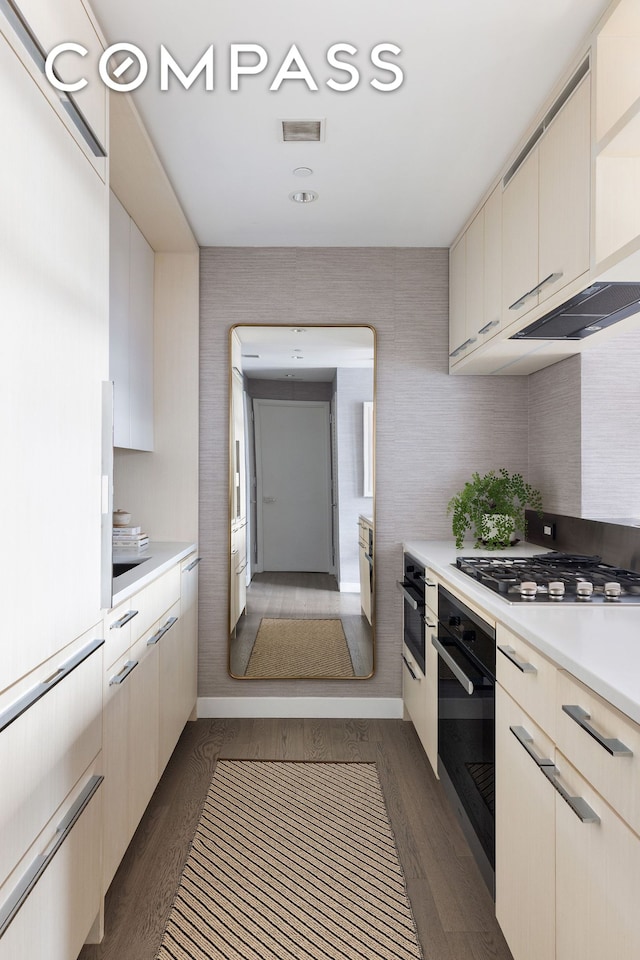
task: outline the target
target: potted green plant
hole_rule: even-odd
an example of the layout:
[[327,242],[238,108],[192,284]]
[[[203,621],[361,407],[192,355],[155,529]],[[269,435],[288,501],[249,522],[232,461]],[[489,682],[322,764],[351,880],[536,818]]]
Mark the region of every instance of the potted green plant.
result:
[[500,549],[508,546],[515,539],[515,531],[520,531],[526,536],[525,506],[542,514],[542,500],[540,492],[525,481],[521,474],[511,474],[503,467],[498,472],[491,470],[482,477],[478,472],[472,473],[472,479],[448,502],[447,513],[452,515],[452,527],[457,549],[462,548],[466,530],[472,530],[475,538],[475,546],[490,549]]

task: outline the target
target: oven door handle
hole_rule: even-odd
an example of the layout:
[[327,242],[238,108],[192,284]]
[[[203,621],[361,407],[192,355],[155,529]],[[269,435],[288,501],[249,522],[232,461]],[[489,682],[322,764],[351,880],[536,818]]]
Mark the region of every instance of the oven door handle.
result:
[[403,582],[398,580],[396,583],[398,588],[404,596],[404,598],[416,612],[420,606],[417,600],[413,597],[411,595],[406,588]]
[[432,633],[431,640],[432,644],[466,692],[471,696],[474,692],[474,686],[472,681],[457,664],[436,636]]

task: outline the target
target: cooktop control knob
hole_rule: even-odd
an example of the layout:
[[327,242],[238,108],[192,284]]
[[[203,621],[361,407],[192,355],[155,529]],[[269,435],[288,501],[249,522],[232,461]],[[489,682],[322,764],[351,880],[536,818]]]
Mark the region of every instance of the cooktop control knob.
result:
[[616,600],[620,598],[621,592],[621,586],[619,582],[608,582],[604,584],[604,589],[605,599],[612,600]]
[[565,586],[562,581],[550,581],[548,584],[548,594],[550,599],[557,600],[561,600],[564,598]]
[[536,594],[537,590],[537,586],[536,582],[532,581],[524,581],[520,583],[519,588],[521,597],[528,599],[535,599]]
[[576,588],[577,598],[580,600],[591,600],[593,593],[593,583],[586,581],[578,581]]

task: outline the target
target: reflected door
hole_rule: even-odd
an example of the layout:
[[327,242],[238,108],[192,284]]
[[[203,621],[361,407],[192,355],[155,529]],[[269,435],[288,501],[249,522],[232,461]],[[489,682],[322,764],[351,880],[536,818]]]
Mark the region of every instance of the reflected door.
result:
[[270,571],[332,572],[331,541],[331,485],[329,404],[324,402],[295,402],[263,400],[254,400],[258,529],[258,570]]

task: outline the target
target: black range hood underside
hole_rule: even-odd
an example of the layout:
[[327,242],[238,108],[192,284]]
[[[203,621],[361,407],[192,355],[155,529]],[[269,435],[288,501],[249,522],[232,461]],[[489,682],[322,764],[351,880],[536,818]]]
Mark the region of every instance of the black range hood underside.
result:
[[580,293],[510,337],[510,339],[567,340],[581,340],[635,313],[640,311],[640,283],[602,282],[593,284]]

